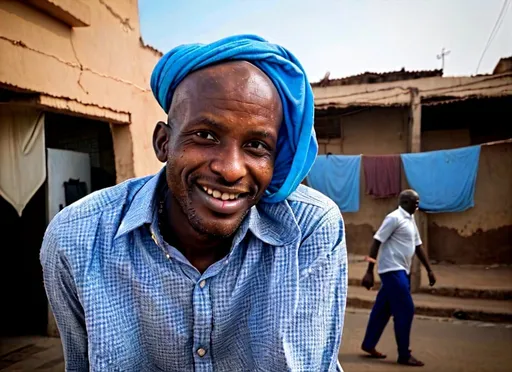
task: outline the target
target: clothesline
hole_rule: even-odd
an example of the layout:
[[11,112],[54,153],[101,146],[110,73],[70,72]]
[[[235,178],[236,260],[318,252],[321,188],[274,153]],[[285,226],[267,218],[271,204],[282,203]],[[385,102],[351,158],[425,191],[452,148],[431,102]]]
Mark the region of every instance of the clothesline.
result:
[[481,147],[503,144],[512,143],[512,139],[497,141],[454,149],[428,151],[424,152],[383,155],[320,155],[314,165],[307,178],[307,184],[323,193],[335,201],[343,212],[357,212],[359,208],[360,170],[362,162],[366,188],[366,193],[375,197],[390,197],[395,196],[401,191],[401,182],[400,177],[402,166],[409,185],[420,194],[420,209],[431,213],[464,211],[474,206],[474,197]]
[[[512,143],[512,138],[509,138],[509,139],[493,141],[477,145],[473,145],[461,147],[450,149],[432,150],[419,152],[417,153],[425,153],[439,151],[443,151],[454,150],[472,147],[475,146],[492,146],[510,143]],[[409,152],[405,152],[403,153],[379,154],[366,154],[368,153],[363,154],[363,153],[357,155],[364,156],[400,156],[404,154],[412,154]],[[345,156],[344,154],[340,154],[336,156]]]

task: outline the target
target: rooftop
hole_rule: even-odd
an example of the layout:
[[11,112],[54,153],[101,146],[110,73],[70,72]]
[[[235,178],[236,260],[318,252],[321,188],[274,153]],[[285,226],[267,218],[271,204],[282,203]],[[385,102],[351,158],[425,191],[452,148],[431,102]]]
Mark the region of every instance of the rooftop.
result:
[[409,80],[432,77],[442,77],[444,72],[440,69],[436,70],[407,71],[403,68],[401,70],[381,73],[373,72],[365,72],[360,74],[337,79],[329,79],[329,72],[321,81],[310,84],[314,87],[339,86],[380,83]]

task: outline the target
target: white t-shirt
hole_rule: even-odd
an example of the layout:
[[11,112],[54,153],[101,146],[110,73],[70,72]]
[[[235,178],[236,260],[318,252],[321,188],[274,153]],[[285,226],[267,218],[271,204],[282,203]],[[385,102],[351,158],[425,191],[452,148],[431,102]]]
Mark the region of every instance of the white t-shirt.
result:
[[412,260],[417,246],[422,244],[416,224],[413,216],[400,207],[387,215],[379,229],[374,236],[375,239],[381,242],[381,246],[379,250],[378,265],[378,272],[379,274],[391,271],[404,270],[409,274]]

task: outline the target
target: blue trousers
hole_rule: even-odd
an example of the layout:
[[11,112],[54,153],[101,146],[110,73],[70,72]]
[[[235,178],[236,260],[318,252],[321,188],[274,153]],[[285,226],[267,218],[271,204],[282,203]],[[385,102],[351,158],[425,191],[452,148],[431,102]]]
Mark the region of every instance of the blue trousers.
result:
[[374,305],[371,312],[365,336],[362,345],[363,349],[371,350],[375,348],[391,316],[393,315],[395,336],[398,348],[398,355],[399,359],[407,360],[410,356],[409,341],[410,343],[410,334],[414,313],[414,306],[410,290],[410,279],[405,270],[399,270],[380,274],[381,282],[381,287],[379,291]]

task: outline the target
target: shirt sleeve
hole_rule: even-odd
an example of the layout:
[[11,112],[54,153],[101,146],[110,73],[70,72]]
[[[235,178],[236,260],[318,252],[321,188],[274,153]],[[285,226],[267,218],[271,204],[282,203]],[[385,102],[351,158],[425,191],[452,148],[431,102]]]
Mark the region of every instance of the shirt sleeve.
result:
[[75,284],[69,264],[62,252],[59,242],[60,234],[59,216],[56,216],[47,228],[40,253],[40,259],[43,271],[44,284],[50,306],[56,321],[59,331],[65,359],[66,371],[88,371],[89,367],[87,341],[88,342],[83,308],[78,298]]
[[329,372],[341,370],[338,360],[339,349],[341,344],[347,295],[348,264],[345,238],[344,223],[337,207],[326,213],[314,231],[301,244],[299,249],[305,252],[319,252],[315,259],[306,267],[300,270],[298,299],[295,312],[287,333],[287,344],[291,358],[297,365],[291,366],[292,370],[325,371]]
[[393,216],[387,215],[378,230],[374,235],[374,239],[380,241],[381,243],[385,243],[393,233],[397,227],[397,219]]

